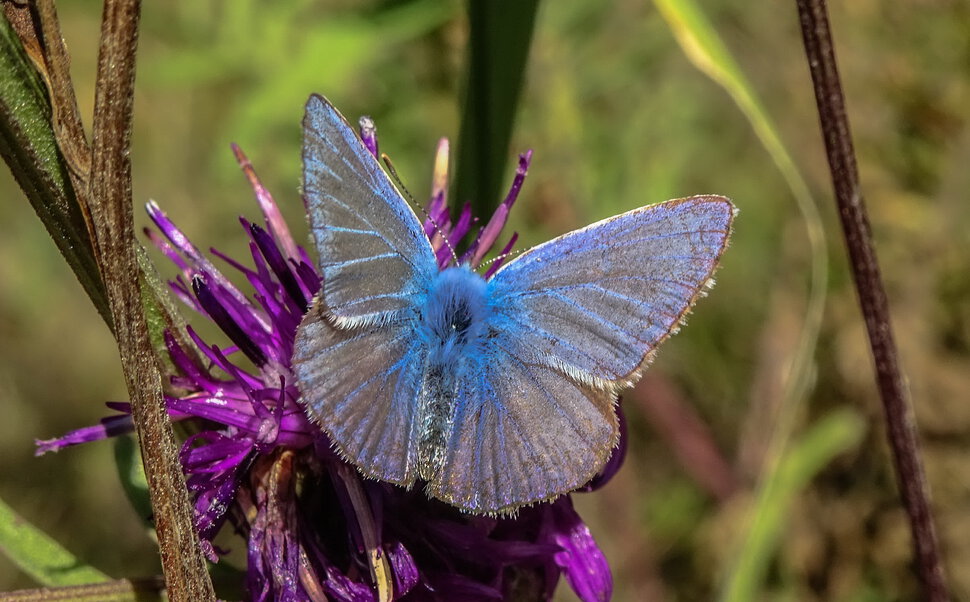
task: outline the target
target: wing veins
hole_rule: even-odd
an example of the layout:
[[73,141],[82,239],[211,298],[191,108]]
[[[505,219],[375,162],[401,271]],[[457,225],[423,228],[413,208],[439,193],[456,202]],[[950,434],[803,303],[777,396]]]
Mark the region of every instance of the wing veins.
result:
[[326,264],[326,269],[331,269],[339,266],[339,270],[344,266],[350,266],[362,263],[366,263],[371,261],[395,257],[396,256],[400,256],[400,254],[395,252],[391,252],[375,255],[346,260],[338,262]]
[[[347,204],[328,193],[322,193],[322,195],[330,199],[334,203],[351,212],[356,217],[370,228],[374,228],[373,224],[367,219],[356,212]],[[384,237],[380,236],[384,243],[403,261],[412,267],[415,272],[419,272],[417,266],[409,257],[405,255],[393,245]],[[402,197],[401,201],[407,206]],[[376,229],[372,231],[376,232]]]
[[582,282],[566,284],[552,287],[537,289],[528,289],[517,292],[508,293],[507,297],[528,297],[542,295],[552,291],[561,291],[592,286],[596,286],[624,298],[633,299],[604,287],[597,283],[608,280],[628,280],[648,282],[665,282],[681,286],[686,289],[695,289],[692,285],[681,281],[667,278],[646,276],[629,275],[631,276],[622,276],[604,277],[594,280]]

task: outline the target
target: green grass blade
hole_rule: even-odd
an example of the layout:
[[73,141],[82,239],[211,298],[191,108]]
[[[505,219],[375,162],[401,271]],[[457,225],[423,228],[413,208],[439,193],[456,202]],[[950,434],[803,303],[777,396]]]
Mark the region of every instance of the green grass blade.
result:
[[76,557],[47,535],[16,514],[10,507],[0,500],[0,549],[12,562],[42,585],[51,587],[97,583],[109,580],[108,576],[94,568],[81,563]]
[[865,423],[859,415],[852,411],[844,409],[834,411],[815,422],[809,430],[784,453],[775,471],[760,490],[750,514],[752,521],[747,530],[744,544],[738,554],[731,556],[736,559],[721,596],[722,602],[749,602],[756,599],[778,540],[791,511],[794,498],[833,458],[854,448],[860,442],[865,430]]
[[509,153],[509,143],[525,71],[539,0],[468,0],[470,31],[466,73],[467,77],[456,168],[456,181],[453,202],[458,206],[467,201],[472,201],[474,214],[485,220],[501,200],[500,193]]
[[[812,357],[818,337],[825,302],[828,273],[824,227],[815,202],[806,183],[780,138],[778,131],[755,95],[751,86],[707,19],[692,0],[654,0],[654,4],[665,19],[685,53],[696,67],[725,89],[741,110],[789,186],[804,221],[811,249],[812,270],[808,306],[798,348],[792,361],[782,402],[782,414],[790,417],[795,414],[792,407],[805,393],[809,385],[811,375]],[[789,433],[788,428],[780,428],[779,443],[783,444]]]
[[[779,465],[786,452],[799,411],[812,379],[813,359],[824,310],[828,275],[825,232],[817,206],[804,179],[782,141],[777,129],[761,104],[740,68],[708,20],[692,0],[654,0],[654,4],[665,19],[686,55],[696,67],[724,89],[739,107],[789,186],[805,225],[811,253],[811,278],[805,317],[797,346],[791,361],[779,406],[778,419],[773,429],[762,474],[761,493],[775,491],[779,486],[778,479],[785,478]],[[776,538],[766,538],[764,531],[751,531],[741,545],[741,558],[728,582],[732,584],[724,600],[750,600],[744,596],[734,597],[739,591],[734,584],[745,583],[751,587],[739,589],[752,594],[754,585],[750,580],[763,574]]]

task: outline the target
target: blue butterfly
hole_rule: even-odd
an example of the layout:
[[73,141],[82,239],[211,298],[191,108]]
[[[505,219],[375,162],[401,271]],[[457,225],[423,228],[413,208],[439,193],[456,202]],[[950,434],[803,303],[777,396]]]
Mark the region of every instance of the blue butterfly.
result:
[[422,479],[429,495],[474,514],[508,514],[523,505],[551,499],[584,485],[604,466],[618,442],[617,393],[633,383],[705,289],[727,242],[736,209],[725,197],[699,196],[643,207],[580,229],[523,252],[487,280],[464,264],[440,270],[421,222],[343,117],[327,100],[314,94],[307,104],[304,122],[304,192],[324,285],[297,332],[293,364],[307,413],[327,432],[338,451],[366,476],[408,487]]

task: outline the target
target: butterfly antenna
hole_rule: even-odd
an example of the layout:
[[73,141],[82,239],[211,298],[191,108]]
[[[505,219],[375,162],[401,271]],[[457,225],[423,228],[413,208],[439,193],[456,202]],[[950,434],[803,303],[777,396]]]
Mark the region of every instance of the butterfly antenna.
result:
[[516,256],[529,249],[519,249],[515,250],[502,253],[486,261],[479,265],[479,268],[487,267],[498,261],[500,261],[510,257]]
[[396,170],[390,158],[386,153],[382,153],[381,157],[391,176],[410,202],[412,206],[417,206],[421,212],[431,223],[436,233],[440,235],[444,244],[448,249],[456,265],[459,261],[456,251],[449,241],[443,230],[434,218],[424,207],[419,205],[403,183]]
[[491,265],[497,261],[501,261],[510,257],[514,257],[519,254],[529,250],[530,249],[518,249],[505,253],[500,253],[494,257],[483,263],[479,265],[479,269],[486,268]]

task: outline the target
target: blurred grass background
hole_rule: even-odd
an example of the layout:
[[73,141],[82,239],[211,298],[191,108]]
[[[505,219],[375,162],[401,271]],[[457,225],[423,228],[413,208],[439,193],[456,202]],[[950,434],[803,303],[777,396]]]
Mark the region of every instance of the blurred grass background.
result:
[[[719,592],[751,523],[748,513],[764,467],[776,463],[768,444],[786,371],[804,318],[810,257],[803,223],[785,182],[743,116],[725,92],[691,65],[652,3],[622,0],[612,3],[548,2],[540,8],[509,158],[530,147],[536,154],[511,226],[523,233],[520,249],[606,216],[657,201],[699,193],[727,194],[742,209],[712,295],[702,300],[683,332],[667,344],[640,387],[624,401],[631,434],[627,464],[608,488],[575,499],[614,568],[617,600],[707,600]],[[227,144],[240,143],[287,216],[299,240],[307,235],[298,194],[300,121],[308,93],[325,93],[350,120],[369,113],[411,194],[426,198],[437,137],[457,138],[467,26],[463,3],[434,1],[195,1],[145,3],[140,37],[133,156],[135,202],[156,199],[201,248],[214,246],[234,256],[248,256],[237,215],[259,215]],[[965,198],[970,180],[970,5],[944,0],[883,3],[862,0],[832,5],[832,19],[863,183],[920,429],[944,554],[957,600],[970,598],[970,208]],[[829,290],[808,398],[796,416],[795,441],[834,409],[865,418],[864,441],[829,464],[790,501],[774,500],[785,527],[761,588],[762,600],[914,600],[907,527],[895,493],[865,339],[834,210],[794,4],[706,0],[700,5],[748,77],[819,202],[829,240]],[[106,401],[126,399],[114,342],[5,168],[0,184],[0,497],[83,559],[115,577],[158,573],[154,548],[117,482],[110,443],[93,444],[34,459],[32,443],[99,420]],[[91,115],[100,3],[82,0],[58,5],[84,116]],[[5,559],[0,558],[0,591],[33,585]],[[157,264],[163,278],[176,272],[159,257]]]

